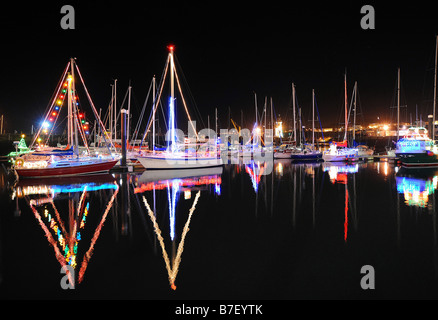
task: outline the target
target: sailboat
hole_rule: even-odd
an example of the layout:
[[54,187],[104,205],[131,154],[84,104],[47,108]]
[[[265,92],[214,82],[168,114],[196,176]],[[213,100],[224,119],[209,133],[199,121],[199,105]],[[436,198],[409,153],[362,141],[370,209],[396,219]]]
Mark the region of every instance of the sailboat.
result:
[[[154,100],[152,114],[152,119],[155,119],[155,114],[157,110],[158,102],[160,100],[166,76],[168,71],[170,75],[170,96],[168,102],[168,131],[166,135],[168,143],[166,150],[160,151],[155,149],[149,152],[140,154],[137,159],[145,169],[188,169],[219,166],[224,165],[220,157],[216,143],[210,143],[211,138],[207,144],[201,145],[205,148],[202,151],[199,145],[191,143],[186,143],[179,138],[175,127],[176,121],[176,117],[175,104],[176,100],[175,95],[175,78],[182,99],[181,99],[189,121],[192,130],[198,140],[198,136],[187,108],[186,102],[182,93],[178,75],[175,68],[174,57],[174,45],[168,46],[169,52],[165,67],[163,79],[157,93],[157,96]],[[145,132],[142,140],[144,140],[153,121],[150,121]]]
[[68,143],[67,147],[63,148],[40,147],[34,152],[26,154],[16,159],[14,169],[19,178],[43,178],[69,176],[83,175],[107,172],[117,163],[118,159],[110,155],[91,155],[90,152],[83,154],[79,154],[78,136],[80,135],[84,143],[87,150],[86,135],[81,119],[84,115],[79,112],[75,86],[75,68],[78,73],[99,125],[104,129],[87,89],[86,88],[81,74],[74,58],[71,58],[65,69],[60,82],[57,88],[55,96],[49,109],[42,126],[35,137],[33,142],[40,140],[39,136],[49,127],[53,128],[55,123],[59,116],[64,100],[67,100],[68,115],[67,120],[67,129]]
[[[315,131],[314,124],[315,98],[314,89],[312,89],[312,144],[310,148],[304,145],[300,148],[302,149],[297,149],[296,151],[291,153],[291,159],[294,161],[318,161],[322,159],[322,153],[319,151],[314,149],[315,143],[315,136],[314,138]],[[301,119],[300,117],[300,121],[301,123]]]
[[[346,161],[351,158],[357,157],[357,149],[352,148],[348,148],[347,141],[348,117],[348,113],[347,108],[348,110],[347,93],[347,87],[346,72],[344,75],[344,88],[345,100],[344,104],[345,108],[345,127],[344,140],[341,142],[332,142],[328,150],[324,152],[322,157],[324,161],[329,162],[339,162]],[[341,149],[338,148],[341,147]]]

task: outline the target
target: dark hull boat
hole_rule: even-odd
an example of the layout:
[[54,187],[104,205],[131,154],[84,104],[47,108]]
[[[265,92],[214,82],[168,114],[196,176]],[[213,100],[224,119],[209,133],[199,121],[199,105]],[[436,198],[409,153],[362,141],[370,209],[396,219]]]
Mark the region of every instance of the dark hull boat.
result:
[[397,153],[396,155],[399,159],[403,167],[411,167],[415,168],[428,167],[438,167],[438,155],[437,155],[430,151],[427,150],[421,153]]

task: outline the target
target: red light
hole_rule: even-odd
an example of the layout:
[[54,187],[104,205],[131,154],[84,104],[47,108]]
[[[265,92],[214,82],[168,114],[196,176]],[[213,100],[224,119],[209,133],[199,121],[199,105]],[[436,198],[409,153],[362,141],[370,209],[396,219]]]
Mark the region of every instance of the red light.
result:
[[65,97],[62,95],[60,95],[60,99],[63,99]]
[[67,87],[69,85],[66,83],[64,83],[64,87]]
[[79,118],[83,118],[83,114],[81,113],[79,113]]
[[58,114],[56,112],[52,112],[52,115],[55,116]]
[[170,50],[168,51],[173,51],[174,49],[174,45],[169,45],[167,48]]
[[53,118],[49,118],[49,121],[53,121]]

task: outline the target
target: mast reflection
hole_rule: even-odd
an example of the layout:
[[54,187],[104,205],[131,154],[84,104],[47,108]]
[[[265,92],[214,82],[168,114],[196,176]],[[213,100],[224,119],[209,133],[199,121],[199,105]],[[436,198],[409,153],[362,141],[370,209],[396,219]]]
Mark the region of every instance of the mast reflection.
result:
[[[333,185],[337,183],[340,184],[345,185],[345,191],[344,214],[344,242],[347,242],[348,235],[349,217],[348,212],[350,206],[355,223],[356,226],[357,219],[356,214],[356,186],[355,175],[359,169],[359,164],[355,164],[333,163],[323,163],[323,171],[328,173],[328,174]],[[351,198],[348,187],[348,176],[350,173],[352,176],[352,180],[353,194]]]
[[[134,191],[136,195],[142,195],[142,200],[152,223],[156,237],[161,248],[161,252],[164,260],[169,282],[171,289],[176,290],[175,282],[177,277],[184,249],[184,245],[191,220],[202,191],[212,191],[208,189],[213,185],[213,193],[219,196],[221,192],[221,181],[222,167],[209,168],[176,170],[154,171],[145,171],[136,181]],[[197,191],[194,199],[188,213],[188,216],[183,228],[178,246],[175,253],[176,237],[176,223],[178,202],[183,194],[185,200],[191,200],[192,196],[192,191]],[[169,236],[172,248],[170,258],[165,243],[165,238],[157,220],[157,212],[161,209],[167,206],[169,221]],[[166,201],[158,201],[156,192],[166,193]],[[152,197],[152,203],[153,209],[152,209],[146,196]]]

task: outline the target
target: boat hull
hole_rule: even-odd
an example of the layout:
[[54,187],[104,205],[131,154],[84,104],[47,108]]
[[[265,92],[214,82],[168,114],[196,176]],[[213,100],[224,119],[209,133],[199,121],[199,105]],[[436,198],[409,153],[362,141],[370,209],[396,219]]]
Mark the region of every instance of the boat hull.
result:
[[20,178],[41,178],[60,177],[69,176],[86,175],[107,172],[116,164],[118,160],[113,160],[107,161],[103,160],[95,161],[73,161],[65,162],[66,165],[60,167],[59,164],[52,164],[46,167],[42,168],[15,168],[16,172]]
[[290,152],[274,152],[274,159],[291,159],[292,157],[292,153]]
[[292,154],[291,159],[296,162],[303,162],[308,161],[306,162],[313,161],[318,161],[322,160],[322,154],[320,153],[309,153],[305,154]]
[[411,168],[434,167],[438,167],[438,155],[435,154],[429,151],[430,152],[416,153],[397,153],[396,155],[399,159],[402,164],[403,167]]
[[347,158],[345,155],[340,155],[324,154],[322,157],[323,160],[327,162],[345,162]]
[[188,169],[201,168],[222,166],[223,162],[221,158],[200,158],[182,157],[148,156],[142,157],[137,157],[137,159],[141,164],[144,168],[158,170],[163,169]]

